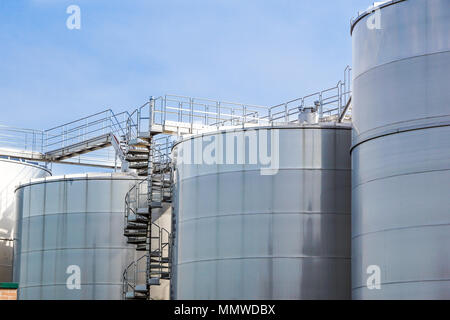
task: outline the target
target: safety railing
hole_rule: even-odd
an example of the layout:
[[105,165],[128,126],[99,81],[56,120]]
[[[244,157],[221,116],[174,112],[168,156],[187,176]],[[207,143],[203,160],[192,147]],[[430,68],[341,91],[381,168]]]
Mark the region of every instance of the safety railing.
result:
[[348,65],[344,71],[344,76],[335,86],[319,91],[273,106],[262,106],[215,100],[175,95],[167,95],[152,99],[133,112],[128,129],[128,136],[132,138],[149,131],[152,126],[160,125],[163,129],[169,125],[174,126],[179,125],[191,129],[188,133],[194,133],[194,129],[217,127],[232,127],[250,125],[267,125],[298,122],[299,114],[306,108],[312,108],[318,113],[319,121],[334,121],[338,119],[351,95],[351,69]]
[[183,123],[190,123],[192,130],[194,125],[213,126],[233,126],[245,123],[258,123],[258,119],[264,117],[268,112],[269,107],[263,106],[246,104],[224,101],[219,101],[202,98],[196,98],[174,95],[166,95],[157,99],[156,98],[154,110],[152,112],[152,123],[164,124],[168,121]]
[[153,259],[159,261],[157,264],[153,260],[152,266],[149,271],[151,278],[152,274],[157,274],[163,278],[165,273],[167,275],[166,279],[170,275],[171,263],[170,265],[171,245],[171,233],[166,229],[162,227],[155,223],[152,223],[151,252],[156,253],[152,256],[158,256],[158,259]]
[[[43,165],[42,164],[49,160],[45,158],[45,135],[44,131],[38,130],[19,128],[0,125],[0,156],[13,159],[27,159],[30,161],[35,161],[35,164]],[[89,154],[79,155],[63,161],[70,164],[88,165],[113,168],[116,164],[117,160],[115,151],[110,147],[104,149],[91,152]]]
[[175,141],[174,137],[170,135],[163,135],[153,138],[153,143],[152,148],[154,152],[153,154],[154,160],[155,163],[168,164],[170,163],[171,159],[170,159],[172,147]]
[[0,148],[12,149],[30,152],[43,153],[44,151],[43,143],[44,139],[44,132],[40,130],[27,129],[5,126],[0,124]]
[[123,299],[125,299],[127,292],[134,292],[137,285],[142,284],[146,285],[147,279],[147,267],[148,259],[149,255],[147,254],[142,256],[128,265],[124,271],[122,277],[122,282],[123,286],[122,289],[122,293]]
[[127,119],[125,123],[126,132],[127,132],[126,136],[126,140],[129,141],[137,137],[142,133],[147,133],[149,129],[149,121],[150,117],[149,114],[150,110],[149,106],[150,102],[146,102],[146,103],[136,109],[130,114],[129,114]]
[[130,117],[129,112],[124,112],[117,114],[115,114],[109,109],[62,125],[44,131],[44,144],[43,146],[44,152],[55,150],[86,141],[90,139],[111,133],[121,136],[125,136],[127,132],[126,129],[126,125]]
[[[273,106],[263,106],[174,95],[166,95],[150,100],[131,113],[125,112],[115,114],[110,109],[44,131],[14,128],[0,126],[0,148],[10,148],[43,154],[112,133],[121,138],[126,142],[143,134],[148,135],[154,125],[160,125],[164,132],[172,134],[179,134],[173,131],[163,129],[167,126],[189,128],[188,133],[198,132],[204,129],[233,127],[251,125],[265,125],[294,123],[298,121],[299,114],[306,108],[314,108],[318,113],[320,121],[335,121],[339,118],[351,96],[351,68],[347,67],[344,72],[344,78],[332,87],[295,99]],[[107,153],[108,160],[100,152],[97,158],[86,161],[84,156],[73,158],[69,161],[89,164],[106,163],[110,165],[116,160],[114,152]],[[164,151],[166,156],[171,152]]]
[[346,104],[351,95],[351,69],[348,65],[344,71],[344,77],[333,87],[320,91],[273,106],[269,110],[268,116],[263,119],[270,123],[284,123],[297,122],[299,113],[303,111],[306,108],[312,108],[318,112],[319,121],[329,121],[338,119]]
[[127,193],[125,197],[125,207],[124,226],[126,226],[129,221],[130,215],[137,216],[137,209],[147,207],[148,205],[147,179],[143,179],[136,182],[130,189]]

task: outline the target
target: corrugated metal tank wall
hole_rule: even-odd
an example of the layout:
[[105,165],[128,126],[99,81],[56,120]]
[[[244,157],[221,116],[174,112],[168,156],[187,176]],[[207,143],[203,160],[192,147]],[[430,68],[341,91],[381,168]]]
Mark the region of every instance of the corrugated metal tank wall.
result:
[[[16,200],[18,216],[17,237],[19,241],[16,258],[20,261],[14,271],[18,275],[19,287],[19,299],[121,299],[122,291],[122,275],[127,265],[137,258],[134,245],[128,245],[124,236],[124,196],[135,182],[137,177],[116,172],[115,174],[93,174],[62,176],[38,180],[21,186],[16,191]],[[79,266],[81,285],[80,289],[72,289],[66,285],[70,275],[76,275],[75,269],[68,270],[69,266]]]
[[[352,152],[353,175],[352,180],[352,283],[353,299],[450,299],[450,93],[449,86],[450,64],[450,0],[409,0],[389,2],[370,15],[361,15],[353,26],[353,108],[352,112],[354,128]],[[370,265],[379,266],[381,273],[380,289],[367,287],[368,276],[377,275],[367,270]]]
[[[174,299],[350,299],[350,181],[351,177],[350,154],[351,131],[349,125],[319,125],[250,129],[207,134],[183,141],[174,147],[173,156],[176,164],[174,192],[175,237],[173,295]],[[221,164],[217,165],[180,163],[181,154],[198,142],[204,149],[212,141],[226,141],[213,152],[226,160],[228,150],[224,147],[230,136],[245,137],[257,133],[260,143],[263,130],[267,135],[269,141],[278,134],[278,149],[273,149],[274,142],[269,143],[269,153],[279,151],[279,171],[272,175],[261,175],[262,164],[250,164],[250,139],[242,145],[235,144],[233,151],[243,150],[247,164]],[[192,158],[199,152],[194,146]]]
[[14,202],[14,188],[22,182],[30,180],[32,178],[39,178],[49,176],[50,172],[44,168],[27,162],[4,159],[0,159],[0,239],[5,239],[0,241],[0,282],[13,282],[13,246],[14,230],[16,222],[16,218]]

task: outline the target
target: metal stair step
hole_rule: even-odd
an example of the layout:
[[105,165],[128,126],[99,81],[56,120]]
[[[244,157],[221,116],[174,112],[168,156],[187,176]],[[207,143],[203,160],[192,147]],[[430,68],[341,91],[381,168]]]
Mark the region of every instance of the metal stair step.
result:
[[153,258],[153,260],[151,257],[150,262],[153,262],[161,264],[166,264],[170,262],[169,258],[165,257],[157,259]]
[[160,285],[160,278],[156,277],[153,277],[149,279],[148,284],[151,285]]
[[138,170],[138,176],[148,176],[148,172],[146,168],[145,170],[140,169],[142,170]]
[[128,148],[127,153],[126,151],[127,155],[126,160],[131,161],[135,158],[136,159],[148,159],[149,150],[146,148]]
[[143,244],[137,244],[136,246],[136,250],[139,251],[147,251],[147,244],[145,243]]
[[132,291],[128,292],[126,292],[125,297],[126,300],[143,299],[147,299],[147,295],[145,294],[136,293]]
[[152,181],[152,186],[159,187],[164,186],[162,187],[169,188],[171,186],[171,182],[169,181],[165,181],[161,183],[161,181]]
[[147,231],[142,231],[138,229],[134,229],[130,230],[126,229],[124,231],[124,236],[129,237],[146,237],[147,233]]
[[171,276],[170,278],[170,273],[166,271],[151,271],[150,274],[153,275],[157,275],[162,279],[166,279],[170,280]]
[[168,257],[156,257],[160,259],[156,259],[154,258],[152,259],[151,257],[150,261],[153,262],[165,264],[165,263],[169,263],[170,261]]
[[151,144],[147,141],[141,138],[134,138],[136,139],[131,139],[128,143],[128,145],[136,147],[149,147],[150,145]]
[[132,148],[128,149],[126,156],[126,160],[129,161],[148,161],[148,149],[142,148],[135,148],[131,149]]
[[139,223],[146,224],[148,223],[148,219],[149,218],[138,215],[129,215],[127,221],[131,223]]
[[164,276],[170,275],[171,274],[167,271],[167,267],[163,267],[160,269],[166,269],[164,270],[154,270],[156,269],[150,270],[149,274],[154,275],[161,275],[161,279],[163,275]]
[[148,131],[140,131],[137,135],[139,139],[143,139],[144,140],[149,141],[151,136]]
[[162,263],[169,263],[170,261],[171,260],[167,257],[162,257],[161,260]]
[[146,244],[147,240],[145,237],[130,237],[127,239],[127,243],[132,244]]
[[143,131],[139,132],[138,137],[141,139],[149,140],[151,136],[154,136],[163,133],[162,126],[160,125],[156,125],[154,124],[151,129],[150,134],[149,131]]
[[151,257],[161,257],[161,252],[158,250],[154,250],[156,251],[152,251],[150,254]]
[[147,207],[145,208],[138,208],[136,212],[137,214],[142,215],[148,215],[149,213],[149,208]]
[[161,202],[154,201],[150,201],[152,202],[149,202],[149,206],[152,208],[162,208],[162,206]]
[[147,223],[140,223],[132,222],[128,222],[125,229],[128,230],[138,230],[147,229],[148,225]]
[[136,284],[135,289],[134,291],[140,293],[147,293],[148,291],[147,285],[143,284],[145,285],[137,285]]
[[131,162],[129,166],[130,169],[141,169],[146,168],[148,167],[148,163],[146,162]]

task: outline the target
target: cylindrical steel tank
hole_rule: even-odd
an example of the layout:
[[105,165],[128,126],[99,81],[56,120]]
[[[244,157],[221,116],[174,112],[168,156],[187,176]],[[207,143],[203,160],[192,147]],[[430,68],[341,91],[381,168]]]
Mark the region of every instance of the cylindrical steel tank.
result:
[[175,240],[174,257],[173,298],[178,299],[350,299],[350,183],[351,175],[350,154],[351,132],[350,127],[342,124],[317,124],[297,126],[248,128],[204,134],[184,140],[175,145],[172,153],[175,165],[174,200]]
[[354,126],[352,148],[352,292],[354,299],[450,299],[450,93],[449,86],[450,64],[450,0],[397,0],[389,1],[360,14],[352,25],[353,51],[353,105],[352,114]]
[[124,200],[126,194],[136,180],[136,176],[123,173],[93,174],[69,175],[35,180],[18,187],[16,191],[16,201],[18,216],[17,236],[18,240],[15,273],[18,277],[19,287],[19,299],[121,299],[122,291],[122,275],[127,265],[137,258],[135,246],[127,244],[124,235]]
[[16,220],[14,201],[14,193],[15,187],[21,183],[29,180],[32,178],[39,178],[49,176],[50,172],[44,167],[28,162],[15,160],[11,160],[7,158],[0,158],[0,282],[12,282],[13,278],[13,257],[14,235],[14,231]]

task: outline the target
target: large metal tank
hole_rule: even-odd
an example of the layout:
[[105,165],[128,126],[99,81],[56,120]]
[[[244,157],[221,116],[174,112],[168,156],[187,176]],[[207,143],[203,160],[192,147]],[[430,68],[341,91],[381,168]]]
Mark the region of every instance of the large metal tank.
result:
[[[350,183],[351,175],[350,154],[351,132],[350,127],[342,124],[322,124],[298,126],[249,128],[194,136],[175,145],[173,151],[175,166],[174,203],[175,234],[173,292],[173,298],[178,299],[350,299]],[[204,157],[209,155],[217,156],[213,162]],[[203,151],[202,163],[197,162]]]
[[122,275],[127,265],[137,258],[135,246],[127,244],[124,235],[124,201],[126,193],[136,181],[136,177],[122,172],[112,174],[95,174],[69,175],[36,180],[18,187],[16,191],[16,200],[18,216],[17,238],[18,242],[16,257],[18,261],[14,274],[18,276],[19,288],[19,299],[121,299],[122,291]]
[[450,299],[450,92],[449,88],[450,62],[450,0],[399,0],[389,1],[360,14],[352,25],[353,49],[353,108],[352,112],[354,128],[352,146],[352,291],[354,299]]
[[0,282],[11,282],[13,279],[13,257],[14,235],[14,228],[16,223],[16,219],[14,201],[14,193],[15,187],[21,183],[29,180],[32,178],[39,178],[49,176],[50,172],[46,168],[29,162],[12,160],[6,157],[0,159]]

